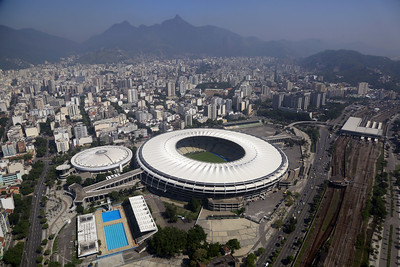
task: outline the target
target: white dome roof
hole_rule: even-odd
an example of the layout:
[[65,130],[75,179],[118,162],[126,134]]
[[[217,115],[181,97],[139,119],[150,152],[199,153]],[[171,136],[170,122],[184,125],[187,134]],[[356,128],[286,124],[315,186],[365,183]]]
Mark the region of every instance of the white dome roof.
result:
[[133,156],[132,151],[128,148],[120,146],[101,146],[99,147],[91,148],[83,151],[73,156],[71,160],[71,164],[77,169],[81,171],[87,171],[91,172],[104,171],[114,169],[129,162]]

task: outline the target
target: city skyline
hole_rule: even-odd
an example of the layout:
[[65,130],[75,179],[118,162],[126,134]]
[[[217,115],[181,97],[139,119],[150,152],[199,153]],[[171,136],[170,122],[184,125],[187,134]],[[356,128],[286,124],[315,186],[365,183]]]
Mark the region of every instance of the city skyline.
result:
[[84,41],[92,36],[103,32],[114,24],[126,21],[135,26],[157,24],[178,14],[185,20],[195,26],[212,25],[227,29],[243,36],[254,36],[266,41],[273,40],[287,40],[296,41],[308,39],[320,39],[328,42],[340,44],[357,44],[395,52],[400,46],[400,35],[397,31],[400,27],[400,3],[391,0],[379,1],[337,1],[333,2],[317,1],[253,1],[242,3],[237,2],[219,1],[184,2],[178,1],[148,1],[144,2],[126,1],[111,2],[107,1],[79,1],[57,2],[42,0],[33,2],[22,0],[20,1],[0,1],[0,24],[17,29],[26,28],[33,28],[54,35],[80,42]]

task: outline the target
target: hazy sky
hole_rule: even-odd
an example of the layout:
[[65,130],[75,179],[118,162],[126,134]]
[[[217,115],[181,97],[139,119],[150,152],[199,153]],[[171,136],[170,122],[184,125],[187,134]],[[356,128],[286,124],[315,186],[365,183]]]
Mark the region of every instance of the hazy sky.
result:
[[0,24],[18,29],[25,28],[33,28],[48,33],[68,38],[77,41],[84,41],[92,35],[101,33],[113,24],[127,20],[133,25],[151,25],[173,17],[178,14],[185,20],[196,26],[213,25],[228,29],[244,36],[256,36],[265,40],[275,40],[279,39],[298,40],[313,38],[343,43],[362,42],[372,46],[390,49],[398,49],[400,45],[400,0],[261,0],[257,1],[227,0],[74,0],[0,0]]

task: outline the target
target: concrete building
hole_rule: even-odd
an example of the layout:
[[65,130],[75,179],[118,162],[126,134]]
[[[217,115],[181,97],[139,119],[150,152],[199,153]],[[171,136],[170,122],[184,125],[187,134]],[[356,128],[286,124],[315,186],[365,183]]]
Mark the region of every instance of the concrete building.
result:
[[358,82],[357,91],[358,95],[363,96],[365,96],[368,92],[369,89],[368,84],[367,82],[360,82],[359,84]]
[[129,103],[133,103],[137,101],[138,99],[138,94],[136,89],[128,89],[128,101]]

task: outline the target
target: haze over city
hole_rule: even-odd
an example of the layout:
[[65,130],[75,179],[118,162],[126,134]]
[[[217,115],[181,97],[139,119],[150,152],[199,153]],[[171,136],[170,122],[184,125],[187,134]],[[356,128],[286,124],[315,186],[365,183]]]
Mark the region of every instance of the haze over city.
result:
[[85,1],[52,1],[48,0],[30,1],[26,0],[16,1],[6,1],[0,1],[0,24],[17,29],[26,28],[33,28],[54,35],[81,42],[96,34],[100,34],[112,25],[126,20],[134,26],[157,24],[178,14],[186,21],[196,26],[212,25],[227,29],[246,37],[254,36],[266,41],[282,39],[296,41],[307,39],[319,39],[335,44],[340,44],[352,48],[367,48],[373,52],[381,49],[380,55],[397,56],[400,45],[400,2],[391,0],[377,1],[343,1],[297,1],[293,0],[281,1],[228,1],[224,0],[216,1],[153,1],[102,1],[91,0]]

